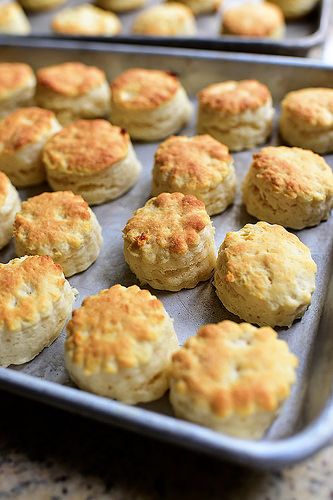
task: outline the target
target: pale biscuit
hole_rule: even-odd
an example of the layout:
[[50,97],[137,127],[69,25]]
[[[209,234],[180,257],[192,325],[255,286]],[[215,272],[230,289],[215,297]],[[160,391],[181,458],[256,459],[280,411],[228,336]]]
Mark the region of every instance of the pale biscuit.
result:
[[39,106],[52,110],[56,114],[57,118],[62,125],[66,125],[79,118],[96,118],[105,117],[109,114],[110,90],[104,72],[95,66],[90,66],[77,62],[68,62],[60,64],[42,68],[37,71],[37,86],[36,101]]
[[180,350],[173,355],[170,373],[170,400],[177,416],[211,428],[219,432],[245,439],[260,439],[273,421],[285,400],[289,397],[292,385],[296,379],[295,370],[298,364],[297,358],[289,351],[287,342],[277,339],[277,333],[269,327],[257,328],[247,323],[237,324],[229,320],[216,324],[209,324],[201,327],[196,335],[188,339]]
[[184,89],[175,74],[163,71],[134,68],[124,72],[111,83],[111,122],[126,129],[133,139],[149,141],[159,140],[179,131],[190,119],[192,112],[192,107]]
[[35,93],[36,81],[33,71],[30,66],[22,63],[4,63],[0,63],[0,120],[8,114],[18,108],[24,106],[31,105],[34,94]]
[[327,220],[333,207],[333,174],[331,169],[322,157],[310,151],[298,148],[278,147],[268,147],[254,155],[252,164],[244,181],[243,188],[243,201],[248,212],[260,220],[278,224],[295,229],[318,225],[322,220]]
[[12,237],[13,231],[13,225],[15,218],[16,213],[20,210],[20,199],[18,194],[16,190],[8,178],[4,173],[0,171],[0,249],[8,244]]
[[71,311],[75,296],[75,291],[64,277],[61,267],[53,262],[49,256],[31,256],[12,260],[7,264],[0,264],[0,366],[8,366],[12,364],[22,364],[31,360],[58,337]]
[[96,0],[96,5],[104,9],[116,12],[125,12],[143,7],[147,2],[147,0]]
[[25,10],[27,10],[35,12],[39,11],[43,11],[55,8],[65,3],[66,0],[19,0],[20,3]]
[[132,28],[133,33],[139,35],[163,37],[184,36],[190,36],[196,34],[196,24],[194,16],[190,8],[178,2],[172,2],[163,4],[152,6],[137,15]]
[[15,186],[22,187],[36,185],[42,183],[46,178],[45,169],[42,162],[42,151],[44,146],[48,139],[61,129],[61,127],[56,118],[53,112],[43,109],[35,107],[29,108],[21,108],[8,115],[5,119],[0,122],[0,168],[7,174],[11,181]]
[[255,80],[244,80],[240,81],[227,81],[210,85],[198,93],[199,104],[197,130],[202,134],[206,133],[228,146],[230,150],[235,151],[252,148],[266,141],[271,132],[274,112],[270,91],[265,85]]
[[113,36],[119,34],[122,28],[121,22],[117,16],[111,12],[107,12],[90,4],[82,4],[77,6],[71,7],[64,9],[54,16],[51,25],[52,29],[59,34],[72,35],[95,36]]
[[27,35],[30,33],[31,29],[30,23],[27,17],[22,8],[18,3],[14,2],[9,2],[0,4],[0,34],[11,35]]
[[94,214],[81,196],[75,195],[69,191],[64,192],[46,193],[30,198],[22,204],[21,211],[16,215],[14,229],[16,256],[33,255],[49,255],[55,262],[61,266],[66,277],[71,276],[87,269],[98,258],[103,241],[100,226]]
[[269,0],[273,3],[279,6],[283,12],[286,18],[291,19],[302,17],[312,11],[315,6],[319,3],[319,0]]
[[152,196],[165,192],[179,192],[193,195],[204,202],[208,214],[212,215],[223,212],[234,200],[236,189],[236,177],[232,158],[229,153],[228,148],[208,135],[203,135],[194,137],[176,136],[170,137],[159,146],[155,154],[152,185]]
[[282,39],[285,33],[285,25],[284,16],[281,8],[268,2],[259,3],[247,3],[230,7],[224,11],[222,22],[221,33],[243,37]]
[[132,271],[142,284],[148,284],[153,288],[161,290],[178,291],[184,288],[194,288],[199,282],[208,280],[211,276],[216,262],[214,238],[214,228],[202,202],[193,196],[176,193],[163,193],[158,196],[149,200],[143,208],[138,209],[127,223],[123,231],[124,239],[124,251],[125,259]]
[[280,131],[283,138],[290,145],[312,150],[317,153],[323,154],[333,151],[333,89],[327,88],[306,88],[288,93],[283,100],[281,106]]
[[[190,8],[192,12],[196,15],[216,12],[222,4],[223,0],[177,0],[181,3],[185,5]],[[167,1],[171,1],[173,0],[169,0]]]
[[315,289],[315,279],[317,267],[311,256],[309,248],[305,245],[294,235],[285,230],[282,226],[269,224],[265,222],[259,222],[254,225],[248,224],[236,232],[228,232],[219,250],[214,279],[217,294],[226,309],[246,321],[263,326],[290,326],[295,319],[302,317],[311,302],[311,296]]
[[80,195],[90,204],[100,204],[119,197],[131,188],[136,182],[141,171],[141,166],[136,156],[129,137],[126,131],[118,127],[111,125],[107,120],[78,120],[64,129],[46,143],[43,154],[43,162],[46,168],[48,182],[54,191],[70,190]]
[[73,317],[67,326],[68,334],[65,346],[65,363],[71,377],[78,386],[91,392],[116,399],[128,404],[151,401],[160,398],[168,388],[168,371],[172,354],[178,349],[178,343],[172,321],[159,300],[148,291],[135,286],[127,288],[120,285],[116,285],[84,300],[83,305],[73,313]]

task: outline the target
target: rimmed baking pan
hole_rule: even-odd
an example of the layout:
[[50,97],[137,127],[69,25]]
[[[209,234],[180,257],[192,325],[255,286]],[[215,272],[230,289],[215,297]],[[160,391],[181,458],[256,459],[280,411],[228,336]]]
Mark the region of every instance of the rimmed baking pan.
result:
[[[294,21],[288,21],[285,38],[278,40],[243,38],[234,36],[220,35],[219,30],[221,19],[221,14],[206,15],[197,17],[197,25],[198,31],[195,36],[185,37],[152,37],[133,35],[131,29],[134,19],[139,11],[133,11],[119,16],[123,25],[122,33],[115,37],[88,37],[96,41],[112,43],[124,43],[192,48],[212,50],[261,53],[281,55],[305,56],[313,49],[323,44],[328,30],[331,4],[330,0],[320,0],[317,7],[309,15]],[[59,39],[65,38],[74,39],[84,39],[80,37],[59,36],[54,33],[50,26],[53,16],[64,8],[84,3],[83,0],[71,0],[64,5],[54,10],[39,13],[29,14],[29,18],[32,28],[32,33],[28,38],[39,39],[42,44],[41,37],[49,36]],[[162,3],[160,0],[151,0],[146,6]],[[225,0],[225,5],[232,5],[234,0]]]
[[[300,359],[297,382],[290,397],[264,439],[257,442],[235,439],[173,417],[167,397],[150,404],[132,407],[73,388],[64,367],[63,354],[64,333],[47,349],[31,362],[21,366],[0,370],[0,387],[74,412],[209,454],[258,467],[280,467],[305,458],[326,445],[333,436],[333,278],[333,217],[315,228],[298,231],[297,235],[308,245],[318,266],[317,282],[312,304],[306,314],[289,329],[281,329],[278,334],[289,343],[290,348]],[[119,45],[102,45],[98,47],[77,42],[60,42],[45,41],[43,49],[28,41],[25,46],[18,46],[14,44],[0,47],[0,61],[25,61],[35,68],[68,60],[77,60],[104,68],[110,80],[126,68],[137,66],[166,69],[177,72],[194,102],[197,91],[209,83],[227,79],[257,78],[267,84],[271,89],[277,109],[282,96],[290,90],[307,86],[330,86],[333,82],[333,68],[317,62],[291,58],[231,54]],[[149,198],[153,157],[157,144],[135,143],[136,152],[144,167],[139,182],[130,192],[115,201],[93,208],[103,228],[104,244],[100,257],[90,269],[70,279],[71,284],[81,292],[75,307],[87,296],[118,283],[128,286],[137,282],[124,263],[121,231],[130,215]],[[228,313],[219,301],[210,282],[205,282],[191,290],[184,290],[178,293],[155,292],[173,318],[180,343],[195,333],[200,325],[228,318],[238,320]],[[212,218],[216,231],[216,246],[220,245],[227,231],[238,229],[248,222],[255,221],[245,212],[238,194],[236,203],[221,215]],[[253,151],[234,154],[238,185],[250,164]],[[22,198],[44,191],[48,186],[40,186],[32,189],[19,190]],[[12,243],[0,255],[0,262],[6,262],[15,255]],[[276,124],[270,144],[279,144]],[[184,133],[194,134],[195,117]],[[328,155],[325,159],[333,166],[333,155]]]

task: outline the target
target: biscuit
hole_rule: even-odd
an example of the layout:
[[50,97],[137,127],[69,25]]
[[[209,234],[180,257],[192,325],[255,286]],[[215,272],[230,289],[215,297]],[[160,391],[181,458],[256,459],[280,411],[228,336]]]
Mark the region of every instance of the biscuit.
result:
[[96,0],[96,5],[104,9],[116,12],[125,12],[143,7],[146,4],[147,0]]
[[249,224],[245,225],[240,231],[227,233],[226,237],[219,250],[214,280],[217,294],[226,309],[246,321],[263,326],[290,326],[295,319],[302,317],[311,301],[311,296],[315,288],[315,279],[317,267],[311,256],[310,250],[294,235],[285,230],[282,226],[269,224],[265,222],[259,222],[255,225]]
[[163,4],[152,6],[137,15],[132,28],[133,33],[138,35],[164,37],[189,36],[196,34],[196,24],[194,16],[190,8],[178,2],[171,2]]
[[222,4],[223,0],[179,0],[177,1],[185,5],[190,8],[194,15],[197,15],[216,12]]
[[296,229],[318,225],[323,220],[327,220],[333,207],[333,174],[331,169],[322,157],[310,151],[298,148],[278,147],[267,147],[254,155],[252,164],[244,181],[243,188],[243,201],[248,212],[258,219]]
[[250,149],[266,141],[271,133],[274,110],[272,103],[272,98],[269,89],[261,83],[255,80],[245,80],[241,81],[227,81],[210,85],[198,93],[199,104],[197,130],[201,135],[206,133],[228,146],[231,151],[239,151],[245,149]]
[[94,214],[81,196],[75,195],[69,191],[64,192],[45,193],[28,199],[22,203],[21,211],[16,215],[14,227],[14,234],[16,254],[19,257],[26,255],[49,255],[55,262],[61,266],[66,277],[71,276],[87,269],[98,258],[103,241],[100,226]]
[[20,199],[18,194],[16,190],[8,178],[4,173],[0,171],[0,249],[8,244],[12,237],[13,231],[13,225],[15,218],[16,213],[20,210]]
[[36,11],[43,11],[55,8],[65,3],[66,0],[19,0],[20,3],[23,8],[27,10],[35,12]]
[[259,3],[247,3],[228,8],[224,12],[222,22],[221,33],[228,35],[233,35],[243,37],[282,39],[285,33],[285,25],[284,16],[281,8],[274,4],[266,2]]
[[0,167],[8,176],[14,185],[20,187],[36,185],[44,181],[46,177],[45,173],[45,169],[42,163],[42,152],[44,145],[48,139],[62,128],[56,119],[53,112],[43,109],[35,107],[29,108],[21,108],[8,115],[5,119],[0,122]]
[[128,404],[151,401],[160,398],[169,387],[168,372],[172,354],[179,348],[172,321],[159,300],[148,291],[135,286],[127,288],[120,285],[116,285],[109,289],[102,291],[97,295],[86,298],[80,308],[73,312],[73,316],[67,327],[68,334],[65,346],[65,363],[71,377],[76,384],[83,389],[98,394],[116,399]]
[[131,188],[136,182],[141,171],[141,165],[137,159],[128,134],[125,130],[111,125],[108,121],[98,119],[94,120],[79,120],[66,127],[47,142],[43,152],[43,162],[46,168],[48,182],[54,191],[70,190],[80,195],[90,204],[100,204],[119,197]]
[[313,8],[320,2],[317,0],[269,0],[280,7],[285,17],[289,19],[293,19],[301,17],[307,14],[313,10]]
[[190,119],[192,112],[192,107],[184,89],[175,74],[163,71],[135,68],[126,71],[113,81],[111,85],[111,122],[126,129],[133,139],[148,141],[156,141],[179,131]]
[[7,264],[0,264],[0,365],[5,367],[14,364],[22,364],[31,360],[52,343],[59,335],[71,311],[75,296],[74,291],[64,276],[61,267],[53,262],[49,256],[31,256],[12,260]]
[[333,89],[327,88],[306,88],[288,93],[283,100],[281,106],[280,131],[283,138],[288,144],[311,150],[320,154],[324,154],[333,151]]
[[19,4],[15,2],[9,2],[0,4],[0,34],[13,35],[27,35],[31,32],[31,28],[30,23],[28,19],[23,10]]
[[110,98],[110,90],[104,72],[95,66],[90,66],[77,62],[68,62],[61,64],[45,67],[37,71],[37,86],[36,101],[39,106],[52,110],[56,114],[57,118],[62,125],[66,125],[79,118],[96,118],[105,117],[109,114]]
[[201,327],[196,335],[188,339],[180,350],[173,355],[170,373],[170,400],[177,416],[208,427],[222,433],[245,439],[260,439],[273,421],[285,400],[289,397],[292,385],[296,379],[295,370],[298,364],[296,356],[291,353],[286,342],[277,338],[277,333],[269,327],[259,328],[247,323],[236,324],[230,321],[224,321],[217,324],[209,324]]
[[57,33],[66,35],[101,36],[113,36],[119,34],[122,28],[121,22],[116,15],[111,12],[107,12],[90,4],[82,4],[77,6],[71,7],[64,9],[54,16],[51,25],[52,29]]
[[159,146],[156,152],[153,172],[152,191],[153,196],[166,192],[178,192],[193,195],[204,202],[208,214],[212,215],[223,212],[234,200],[236,189],[236,177],[232,158],[229,154],[228,148],[208,135],[203,135],[194,137],[176,136],[170,137]]
[[124,253],[126,262],[142,284],[148,284],[153,288],[161,290],[178,291],[185,288],[194,288],[199,282],[208,280],[211,276],[216,262],[214,238],[214,228],[202,202],[193,196],[180,193],[163,193],[158,196],[149,200],[143,208],[138,209],[127,223],[123,231],[124,239]]
[[4,118],[9,113],[20,107],[30,105],[35,92],[36,80],[33,72],[30,66],[22,63],[0,63],[0,120]]

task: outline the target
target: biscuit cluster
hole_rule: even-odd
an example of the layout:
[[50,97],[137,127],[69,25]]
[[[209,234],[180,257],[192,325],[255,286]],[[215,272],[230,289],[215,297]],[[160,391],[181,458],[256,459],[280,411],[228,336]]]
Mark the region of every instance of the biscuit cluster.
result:
[[[104,71],[74,61],[33,71],[22,63],[0,63],[0,249],[14,237],[17,258],[0,265],[0,366],[28,362],[58,337],[71,313],[65,345],[65,364],[72,380],[82,389],[130,404],[154,401],[170,389],[170,401],[177,416],[234,436],[256,439],[264,434],[290,394],[298,361],[272,327],[289,327],[306,313],[314,293],[317,267],[306,244],[285,228],[300,229],[315,226],[329,218],[333,203],[333,176],[331,168],[318,153],[333,151],[331,128],[333,108],[332,89],[317,88],[296,90],[283,98],[280,122],[281,135],[290,146],[266,146],[256,152],[241,188],[244,207],[258,222],[227,233],[217,253],[215,247],[215,230],[211,216],[223,213],[235,201],[238,163],[230,153],[257,147],[268,140],[273,126],[274,111],[271,93],[266,85],[255,80],[216,82],[198,92],[197,136],[177,135],[192,118],[192,103],[176,74],[165,70],[132,68],[115,77],[109,86]],[[136,184],[142,168],[131,141],[162,141],[155,149],[150,199],[132,214],[123,228],[124,258],[138,283],[168,293],[193,288],[213,277],[213,284],[222,307],[247,323],[231,321],[205,325],[180,348],[171,318],[158,298],[135,284],[126,288],[118,283],[86,299],[72,314],[72,308],[76,292],[65,278],[87,270],[97,260],[103,245],[102,229],[90,205],[100,205],[120,197]],[[46,180],[54,192],[42,191],[21,203],[16,187],[37,186]]]

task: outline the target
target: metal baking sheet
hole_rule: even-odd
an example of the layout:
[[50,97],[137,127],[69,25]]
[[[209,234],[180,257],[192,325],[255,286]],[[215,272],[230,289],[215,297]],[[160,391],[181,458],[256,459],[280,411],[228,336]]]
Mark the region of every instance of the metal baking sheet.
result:
[[[313,256],[318,265],[317,286],[311,306],[302,319],[288,329],[279,329],[279,335],[288,342],[290,348],[300,359],[297,382],[288,401],[264,439],[258,442],[238,440],[173,417],[171,408],[166,397],[154,403],[132,407],[76,389],[71,383],[64,368],[63,355],[64,334],[34,360],[24,365],[0,370],[0,387],[75,412],[211,454],[259,467],[277,467],[303,459],[325,445],[333,436],[333,331],[333,266],[333,217],[317,227],[296,232],[302,241],[310,247]],[[0,47],[0,61],[25,61],[35,68],[73,59],[99,66],[105,70],[110,80],[127,68],[137,66],[172,70],[178,74],[194,102],[196,93],[207,84],[227,79],[257,78],[269,86],[277,105],[286,92],[306,86],[331,86],[333,82],[333,68],[319,63],[293,58],[277,58],[273,61],[265,56],[233,55],[191,51],[116,45],[103,45],[99,49],[76,42],[63,42],[61,48],[49,42],[47,47],[39,48],[28,42],[25,47],[6,46]],[[138,282],[124,262],[121,230],[135,209],[142,206],[149,197],[153,156],[157,144],[135,143],[135,149],[144,169],[138,183],[129,193],[115,201],[93,208],[103,228],[104,244],[100,257],[90,269],[70,279],[71,284],[78,289],[80,295],[74,307],[79,306],[84,297],[117,283],[127,286]],[[191,290],[184,290],[178,293],[155,292],[175,321],[175,327],[181,344],[189,336],[195,334],[200,325],[229,318],[239,321],[225,310],[215,294],[212,284],[208,281]],[[223,214],[212,218],[216,231],[216,247],[220,245],[227,231],[240,229],[244,224],[255,221],[245,213],[238,193],[237,202]],[[234,154],[239,185],[250,163],[252,151]],[[12,243],[0,255],[1,263],[15,257]],[[48,186],[39,187],[20,191],[22,198],[43,192]],[[195,116],[184,134],[194,134]],[[280,144],[276,126],[270,144]],[[333,166],[333,155],[325,157]]]
[[[123,32],[118,37],[91,37],[95,40],[113,43],[133,43],[145,45],[171,46],[215,50],[221,50],[301,56],[306,56],[310,50],[323,44],[329,23],[330,8],[331,4],[330,0],[320,0],[318,7],[307,16],[295,21],[288,21],[285,39],[279,40],[244,38],[234,36],[220,35],[219,31],[223,9],[235,4],[239,4],[241,0],[225,0],[220,13],[198,16],[197,21],[198,32],[195,36],[187,37],[152,37],[133,35],[131,31],[134,19],[139,11],[135,11],[119,15],[123,25]],[[49,11],[37,13],[28,13],[32,28],[32,34],[28,38],[38,38],[42,36],[64,38],[55,34],[50,27],[51,20],[56,13],[67,7],[82,4],[85,0],[69,0],[64,5]],[[161,2],[161,0],[148,0],[147,7]],[[76,35],[76,39],[83,38]],[[67,36],[65,38],[72,38]]]

